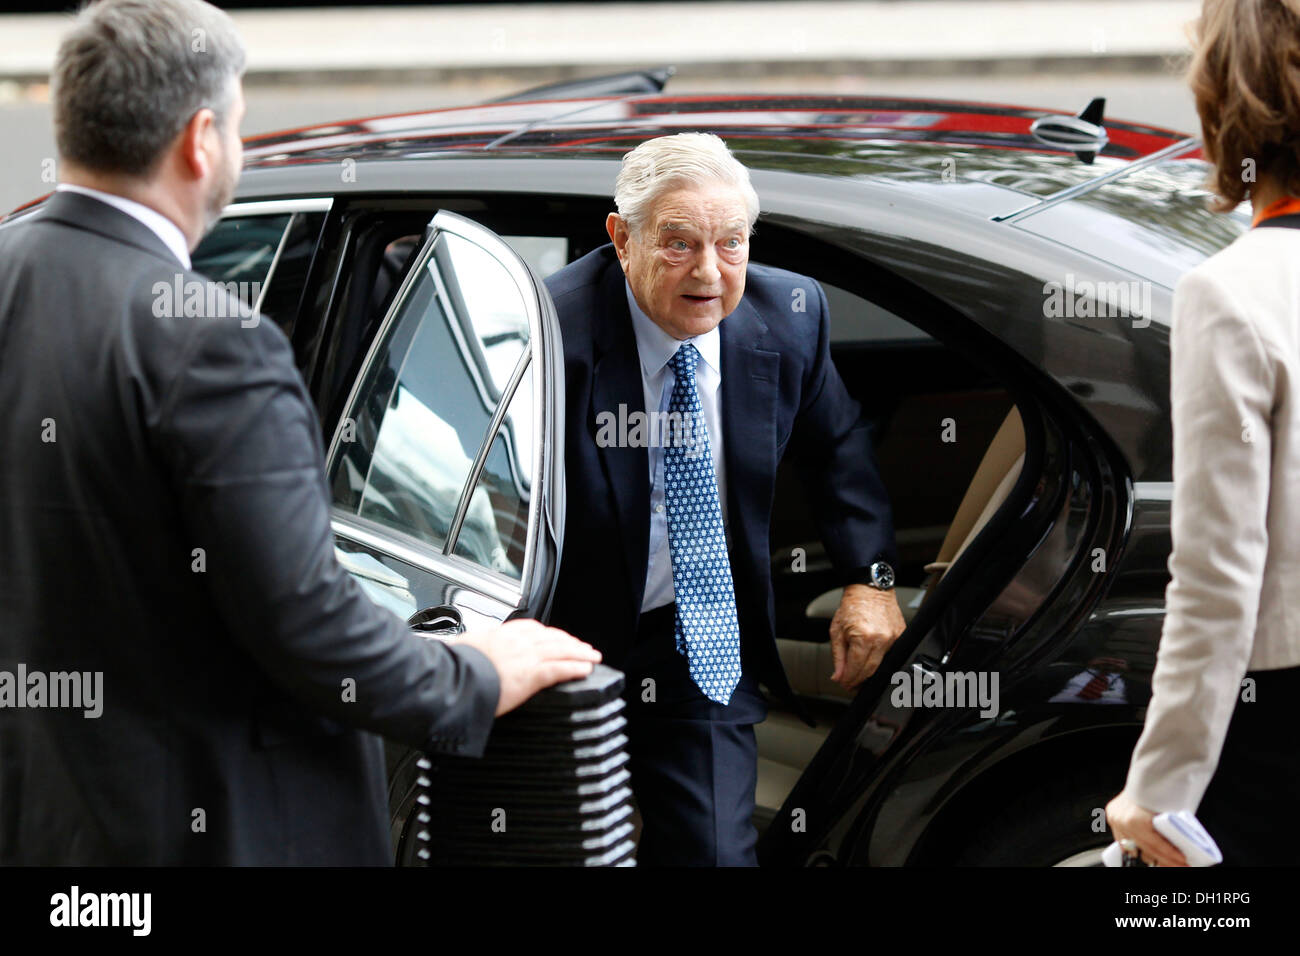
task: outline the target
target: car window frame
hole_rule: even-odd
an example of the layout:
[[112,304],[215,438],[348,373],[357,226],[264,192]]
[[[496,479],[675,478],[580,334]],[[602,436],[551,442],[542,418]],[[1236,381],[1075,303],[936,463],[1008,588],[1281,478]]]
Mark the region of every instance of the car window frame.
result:
[[[257,301],[249,305],[255,312],[259,312],[275,277],[287,242],[295,227],[298,214],[318,214],[327,218],[334,205],[334,196],[322,196],[275,200],[237,201],[229,204],[223,209],[217,223],[223,223],[231,219],[249,219],[285,215],[289,216],[277,243],[276,248],[259,292]],[[302,297],[300,293],[299,304],[301,308]]]
[[[563,504],[561,420],[553,405],[562,399],[562,383],[554,380],[560,365],[558,326],[546,287],[516,251],[495,232],[455,212],[440,208],[430,219],[415,258],[395,291],[383,318],[365,348],[364,357],[348,389],[327,448],[325,463],[327,471],[334,462],[349,410],[354,407],[360,388],[399,312],[422,275],[441,235],[453,233],[485,250],[506,269],[522,293],[530,334],[528,349],[521,357],[492,412],[462,486],[447,538],[440,547],[356,515],[341,512],[330,502],[331,525],[335,534],[354,543],[380,551],[427,572],[446,577],[515,608],[528,608],[539,613],[548,603],[554,580],[553,562],[558,567],[561,515],[558,520],[554,508]],[[518,579],[453,553],[463,521],[491,450],[528,369],[536,364],[530,383],[535,415],[532,486],[523,562]],[[541,554],[543,532],[550,529],[554,556]]]

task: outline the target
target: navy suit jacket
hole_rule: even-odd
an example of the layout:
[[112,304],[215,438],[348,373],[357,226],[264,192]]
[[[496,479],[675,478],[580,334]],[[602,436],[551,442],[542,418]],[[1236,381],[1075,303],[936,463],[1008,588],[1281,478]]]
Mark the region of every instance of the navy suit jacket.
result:
[[[777,465],[788,452],[798,465],[830,559],[846,582],[879,558],[895,562],[891,511],[873,455],[870,424],[849,394],[829,355],[829,312],[824,293],[813,279],[783,270],[749,264],[744,298],[721,324],[721,409],[728,503],[728,542],[745,666],[781,698],[791,694],[775,646],[769,534]],[[566,523],[560,571],[550,621],[600,648],[610,666],[621,667],[635,632],[646,580],[649,542],[649,467],[646,447],[599,447],[595,441],[599,412],[645,411],[638,352],[626,299],[625,278],[612,245],[602,246],[554,274],[546,282],[558,313],[564,344],[566,390]]]

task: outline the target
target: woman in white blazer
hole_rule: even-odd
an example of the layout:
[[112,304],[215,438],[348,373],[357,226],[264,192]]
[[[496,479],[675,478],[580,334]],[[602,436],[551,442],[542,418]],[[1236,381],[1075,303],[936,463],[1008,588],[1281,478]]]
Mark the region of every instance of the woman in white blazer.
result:
[[1105,809],[1114,837],[1134,840],[1145,862],[1185,866],[1183,855],[1153,829],[1153,816],[1162,811],[1193,810],[1224,853],[1225,865],[1300,864],[1300,742],[1292,727],[1300,713],[1300,71],[1300,0],[1204,0],[1189,78],[1202,124],[1204,156],[1215,166],[1211,183],[1223,212],[1250,198],[1255,224],[1246,234],[1184,276],[1176,286],[1170,337],[1173,477],[1171,576],[1152,696],[1124,789]]

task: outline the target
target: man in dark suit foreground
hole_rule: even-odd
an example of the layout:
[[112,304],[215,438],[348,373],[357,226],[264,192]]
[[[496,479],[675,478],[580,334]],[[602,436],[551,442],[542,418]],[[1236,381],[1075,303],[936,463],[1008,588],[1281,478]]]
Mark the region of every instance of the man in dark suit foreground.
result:
[[827,299],[814,279],[749,263],[749,239],[759,205],[746,170],[716,136],[690,133],[650,139],[625,156],[607,226],[611,241],[548,279],[563,331],[566,366],[566,534],[551,622],[591,642],[628,675],[632,784],[643,821],[638,863],[752,865],[757,836],[751,823],[757,762],[753,724],[767,716],[759,680],[780,697],[790,696],[774,641],[769,529],[777,464],[788,450],[799,465],[828,553],[847,587],[831,628],[835,680],[851,689],[872,673],[905,625],[893,591],[894,544],[889,502],[874,463],[869,427],[830,360]]
[[198,0],[103,0],[83,12],[59,49],[53,81],[62,186],[37,215],[0,230],[0,621],[0,864],[382,864],[391,860],[383,747],[375,732],[427,751],[480,755],[494,718],[545,686],[587,675],[599,654],[568,635],[522,620],[448,645],[426,642],[368,600],[334,558],[319,424],[282,332],[223,296],[214,315],[181,317],[182,310],[158,308],[158,296],[204,279],[188,270],[190,251],[230,199],[240,170],[243,50],[227,16]]

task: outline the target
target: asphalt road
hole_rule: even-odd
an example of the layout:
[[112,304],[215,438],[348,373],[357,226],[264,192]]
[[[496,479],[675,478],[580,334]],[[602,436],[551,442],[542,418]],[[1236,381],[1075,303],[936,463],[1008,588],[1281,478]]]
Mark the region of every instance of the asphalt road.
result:
[[[1174,128],[1194,133],[1199,129],[1192,99],[1178,75],[1130,75],[1114,73],[918,77],[778,76],[762,81],[695,77],[683,72],[668,86],[672,92],[822,92],[967,99],[1078,112],[1095,96],[1108,97],[1107,116]],[[259,86],[246,89],[248,111],[242,132],[249,134],[365,116],[468,104],[516,91],[517,85],[501,79],[444,86]],[[47,88],[0,84],[0,193],[0,210],[7,211],[52,189],[55,150]]]

